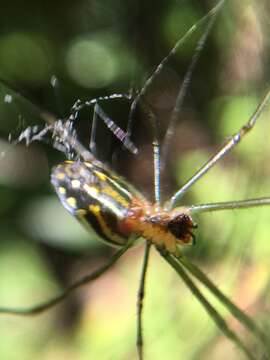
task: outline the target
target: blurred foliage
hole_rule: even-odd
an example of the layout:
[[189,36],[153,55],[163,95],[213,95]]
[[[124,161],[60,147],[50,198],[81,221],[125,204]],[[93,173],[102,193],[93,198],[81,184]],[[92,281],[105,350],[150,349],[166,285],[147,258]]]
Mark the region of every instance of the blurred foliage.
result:
[[[2,6],[0,18],[0,76],[35,103],[59,116],[67,115],[73,103],[79,98],[83,100],[118,92],[127,92],[141,87],[147,77],[170,50],[177,39],[212,7],[209,1],[179,1],[153,2],[83,0],[76,2],[13,1]],[[63,159],[63,155],[52,149],[49,144],[34,144],[27,148],[23,145],[11,146],[7,140],[10,133],[14,139],[25,127],[42,122],[29,104],[18,98],[10,98],[6,87],[0,87],[0,232],[0,305],[15,306],[29,305],[48,298],[79,276],[97,267],[109,257],[112,251],[83,230],[65,211],[58,202],[49,182],[49,169]],[[197,168],[212,155],[225,138],[236,132],[251,114],[269,85],[269,4],[265,1],[229,1],[219,17],[193,75],[181,115],[171,144],[162,185],[164,201],[195,172]],[[135,359],[135,308],[142,249],[138,247],[129,252],[113,269],[89,287],[80,290],[62,305],[36,318],[0,317],[0,359],[30,359]],[[269,273],[269,208],[250,209],[198,215],[197,245],[184,250],[213,280],[227,294],[260,324],[269,329]],[[222,336],[197,301],[160,257],[153,251],[147,285],[145,308],[145,359],[240,359],[241,355],[234,345]],[[183,202],[197,204],[269,195],[269,109],[259,119],[257,126],[238,148],[192,188]],[[149,198],[153,197],[151,137],[145,116],[136,114],[132,137],[139,149],[139,156],[130,155],[103,125],[99,124],[96,140],[99,158],[109,163]],[[156,82],[149,97],[157,109],[161,127],[166,127],[169,112],[191,58],[197,38],[205,28],[201,28],[177,53]],[[102,105],[111,118],[125,128],[129,105],[123,100],[114,100]],[[83,142],[89,142],[92,111],[82,111],[79,129]],[[249,335],[228,318],[230,325],[244,337]]]

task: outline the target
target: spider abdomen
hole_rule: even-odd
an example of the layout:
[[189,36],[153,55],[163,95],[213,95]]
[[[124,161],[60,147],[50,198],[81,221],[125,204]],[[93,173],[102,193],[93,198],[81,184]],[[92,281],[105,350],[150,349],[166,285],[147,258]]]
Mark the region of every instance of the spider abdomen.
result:
[[129,234],[123,233],[118,225],[127,215],[131,201],[134,195],[130,189],[125,185],[123,181],[119,182],[116,177],[109,172],[94,163],[66,161],[53,169],[51,176],[51,181],[64,207],[86,227],[91,227],[100,237],[104,241],[108,244],[114,246],[121,246],[125,245],[129,238]]

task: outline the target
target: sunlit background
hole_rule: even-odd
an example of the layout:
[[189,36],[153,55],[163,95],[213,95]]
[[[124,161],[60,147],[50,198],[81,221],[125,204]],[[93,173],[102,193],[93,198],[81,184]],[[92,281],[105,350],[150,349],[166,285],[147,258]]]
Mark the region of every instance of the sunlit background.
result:
[[[69,114],[72,104],[79,98],[83,100],[114,93],[135,93],[180,37],[215,4],[210,1],[98,1],[29,1],[2,4],[0,18],[0,77],[37,105],[62,117]],[[65,158],[48,143],[12,146],[7,139],[15,139],[28,125],[43,124],[36,111],[27,103],[0,84],[0,306],[26,306],[48,299],[76,279],[106,262],[114,251],[99,242],[94,234],[87,233],[65,210],[59,202],[50,184],[50,168]],[[162,186],[163,201],[167,200],[229,136],[237,131],[252,113],[270,85],[269,3],[265,0],[260,2],[228,0],[213,29],[193,75],[176,129],[171,140]],[[40,360],[136,359],[136,299],[143,253],[142,245],[130,251],[109,271],[94,283],[77,291],[65,302],[44,314],[30,319],[0,315],[0,358],[4,360]],[[188,256],[206,272],[214,282],[265,329],[269,328],[270,292],[269,270],[270,247],[270,207],[198,215],[197,245],[184,250]],[[238,349],[221,334],[195,298],[153,248],[147,281],[144,322],[145,359],[242,359]],[[270,195],[269,167],[270,145],[270,109],[260,117],[256,127],[238,148],[195,185],[184,198],[184,203],[194,204],[250,198]],[[96,141],[98,155],[101,160],[112,165],[147,197],[153,199],[153,166],[149,120],[142,110],[137,110],[133,124],[132,139],[139,149],[139,155],[129,154],[101,122],[98,126]],[[205,30],[204,26],[185,42],[154,83],[146,99],[155,109],[162,134],[166,127],[177,93],[193,54],[197,40]],[[102,107],[119,126],[126,128],[130,103],[123,99],[102,103]],[[82,142],[88,144],[93,110],[87,108],[81,115],[78,127]],[[227,316],[228,323],[249,342],[249,335]],[[222,307],[215,303],[222,314],[226,315]]]

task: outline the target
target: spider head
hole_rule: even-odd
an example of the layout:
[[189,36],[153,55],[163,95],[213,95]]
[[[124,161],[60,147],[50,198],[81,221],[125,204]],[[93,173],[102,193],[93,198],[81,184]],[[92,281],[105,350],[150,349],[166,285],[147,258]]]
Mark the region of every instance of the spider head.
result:
[[192,232],[193,229],[197,228],[197,226],[193,221],[191,217],[187,212],[182,209],[182,211],[176,210],[178,211],[173,211],[168,222],[167,223],[167,228],[169,232],[173,234],[179,243],[186,244],[192,243],[194,246],[195,242],[195,236]]
[[[171,211],[164,211],[158,212],[150,216],[149,221],[159,230],[155,233],[160,235],[163,240],[160,242],[164,243],[173,241],[177,244],[182,244],[180,245],[189,244],[195,244],[195,237],[192,232],[194,228],[197,228],[197,226],[193,221],[190,215],[185,208],[177,208]],[[153,242],[156,242],[156,236]]]

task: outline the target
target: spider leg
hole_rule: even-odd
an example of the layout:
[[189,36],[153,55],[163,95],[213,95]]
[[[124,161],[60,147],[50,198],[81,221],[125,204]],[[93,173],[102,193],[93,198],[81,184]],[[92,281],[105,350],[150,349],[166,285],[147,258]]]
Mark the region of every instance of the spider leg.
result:
[[[128,122],[127,130],[127,134],[130,133],[137,104],[151,84],[153,80],[162,70],[165,65],[181,45],[195,30],[198,26],[207,21],[209,17],[217,13],[218,10],[224,1],[223,0],[218,3],[219,4],[193,27],[179,40],[171,51],[162,61],[147,81],[131,105]],[[148,108],[148,112],[153,138],[152,142],[154,162],[154,181],[155,201],[158,206],[160,206],[161,200],[161,165],[162,167],[161,158],[161,151],[160,142],[155,113]],[[150,243],[146,243],[145,251],[140,283],[137,300],[137,307],[138,311],[137,320],[137,347],[139,359],[143,359],[143,334],[142,325],[143,303],[145,292],[145,288],[146,274],[149,260],[149,256],[151,245]],[[180,92],[177,104],[179,109],[183,98],[192,72],[197,60],[199,53],[210,30],[211,25],[209,29],[204,35],[198,45],[201,47],[198,48],[186,77],[187,84],[182,92]]]
[[82,277],[66,288],[63,292],[56,296],[44,302],[35,305],[30,307],[16,308],[0,307],[0,314],[4,314],[17,315],[22,316],[35,315],[39,314],[60,303],[69,297],[71,293],[72,293],[77,289],[85,285],[99,277],[112,267],[117,260],[126,252],[135,239],[131,238],[127,245],[115,253],[107,263],[95,271]]
[[83,102],[81,100],[77,100],[73,105],[71,109],[71,113],[69,117],[69,121],[73,121],[77,118],[79,111],[86,107],[90,107],[94,106],[93,124],[92,127],[90,139],[90,151],[95,153],[95,139],[97,119],[99,116],[105,124],[121,142],[123,142],[124,146],[135,155],[139,151],[129,138],[129,134],[116,125],[113,120],[109,118],[109,117],[100,106],[98,102],[100,102],[115,99],[126,99],[130,100],[130,95],[126,94],[120,94],[116,93],[111,95],[99,97]]
[[124,131],[119,127],[117,125],[104,111],[99,105],[100,104],[96,103],[94,108],[95,114],[99,116],[103,121],[108,128],[124,145],[124,146],[134,154],[135,154],[139,151],[129,138],[126,132]]
[[152,142],[153,147],[154,167],[154,184],[155,196],[155,200],[158,205],[160,205],[161,199],[161,177],[160,179],[161,173],[161,153],[160,144],[157,138]]
[[[155,202],[159,208],[160,207],[161,199],[161,154],[160,141],[158,131],[158,126],[155,113],[152,110],[149,105],[146,108],[147,114],[151,128],[152,134],[152,141],[154,172],[154,196]],[[143,358],[143,329],[142,325],[143,321],[143,309],[145,293],[145,289],[146,277],[149,260],[151,246],[151,242],[146,242],[145,246],[143,263],[141,273],[140,283],[137,298],[137,346],[138,356],[140,360],[144,359]]]
[[[34,141],[39,141],[50,131],[53,135],[53,137],[61,139],[62,142],[64,142],[77,153],[77,155],[85,161],[97,161],[93,154],[78,141],[76,137],[76,133],[71,130],[73,121],[77,118],[78,112],[83,108],[87,106],[92,106],[96,105],[98,101],[105,101],[113,99],[120,99],[118,98],[130,99],[130,95],[124,94],[118,94],[116,93],[108,96],[104,96],[84,102],[84,103],[78,99],[72,107],[71,113],[68,119],[58,119],[56,116],[49,112],[44,110],[25,97],[2,79],[0,78],[1,85],[10,91],[11,90],[14,96],[19,98],[30,107],[44,120],[47,125],[40,131],[34,127],[27,128],[21,135],[18,140],[14,142],[15,144],[25,139],[27,145]],[[137,149],[126,134],[110,119],[105,115],[105,122],[108,127],[114,131],[116,136],[121,140],[121,135],[123,138],[124,145],[134,153],[136,153]],[[105,166],[101,164],[101,166]]]
[[70,127],[69,128],[70,123],[69,119],[65,120],[58,119],[55,115],[43,109],[24,96],[18,91],[11,86],[11,85],[1,78],[0,79],[0,85],[5,88],[8,92],[12,91],[12,97],[19,98],[24,103],[31,108],[33,112],[40,116],[44,121],[47,125],[40,131],[36,131],[36,127],[30,127],[25,130],[21,135],[21,139],[15,140],[15,144],[25,139],[27,144],[28,144],[35,140],[40,141],[45,134],[49,131],[51,132],[53,137],[58,137],[67,143],[77,154],[81,158],[86,161],[92,161],[96,160],[94,156],[77,140],[75,134],[71,132]]
[[22,131],[17,139],[13,141],[12,142],[11,135],[10,136],[9,141],[16,145],[20,143],[25,140],[26,146],[29,146],[32,142],[36,141],[40,141],[45,137],[47,133],[51,131],[50,125],[48,125],[41,129],[40,128],[39,126],[31,126],[27,127],[24,131]]
[[98,120],[97,113],[97,108],[96,110],[97,104],[95,104],[94,109],[94,111],[92,123],[91,132],[89,146],[90,151],[95,157],[96,155],[96,140],[95,142],[96,136],[97,120]]
[[198,28],[204,24],[211,18],[215,16],[226,1],[227,0],[220,0],[215,7],[214,7],[203,17],[186,32],[176,43],[167,56],[162,59],[162,60],[149,77],[133,101],[131,105],[128,120],[127,133],[130,134],[132,126],[135,112],[137,105],[142,97],[146,92],[153,82],[154,79],[160,74],[164,67],[171,59],[176,53],[179,49],[191,36]]
[[168,205],[168,209],[172,209],[181,198],[191,186],[192,186],[205,174],[219,161],[240,142],[244,137],[246,135],[252,130],[258,118],[262,112],[265,108],[270,98],[270,91],[269,89],[265,96],[256,109],[245,125],[225,143],[225,145],[211,158],[179,189],[171,198]]
[[77,117],[79,112],[83,109],[87,107],[91,107],[95,106],[98,102],[101,102],[116,99],[123,99],[130,100],[132,95],[119,93],[115,93],[113,94],[99,97],[84,101],[79,100],[78,98],[72,106],[70,111],[70,115],[68,120],[74,121]]
[[91,107],[95,105],[96,103],[110,100],[119,99],[124,99],[129,100],[131,99],[131,95],[122,93],[114,93],[114,94],[103,96],[84,101],[82,101],[79,99],[72,105],[71,110],[71,114],[73,114],[80,111],[81,110],[86,107]]
[[[145,293],[145,289],[146,277],[149,260],[151,246],[151,242],[146,242],[145,247],[144,254],[144,258],[142,267],[139,288],[137,296],[137,348],[139,360],[143,360],[143,329],[142,325],[143,321],[143,309]],[[153,136],[152,145],[153,149],[154,177],[154,196],[156,204],[160,207],[161,197],[160,172],[160,140],[159,142],[156,120],[155,114],[148,108],[149,114],[148,112],[152,132]]]
[[145,294],[145,285],[146,277],[148,266],[151,244],[150,242],[146,242],[145,245],[144,257],[143,262],[141,273],[140,282],[139,288],[137,296],[137,341],[136,341],[138,356],[139,360],[143,360],[143,326],[142,321],[143,305]]
[[[169,123],[165,136],[162,147],[162,164],[161,162],[162,169],[164,169],[167,156],[172,137],[174,133],[176,124],[180,113],[183,106],[183,102],[187,92],[191,79],[193,73],[205,44],[208,37],[212,29],[216,19],[219,12],[220,11],[216,11],[211,18],[207,25],[206,29],[201,36],[198,41],[190,63],[186,72],[175,102],[175,105],[171,115]],[[219,6],[223,4],[218,4],[218,10],[221,10],[221,6]]]
[[222,202],[205,204],[195,205],[193,205],[189,207],[187,207],[188,212],[191,214],[206,212],[225,210],[241,209],[252,208],[250,207],[269,206],[270,204],[270,197],[264,197],[260,198],[250,199],[245,200],[235,201]]
[[238,346],[246,356],[249,359],[255,360],[254,351],[241,340],[237,333],[229,326],[224,318],[216,308],[209,301],[201,290],[192,279],[192,276],[208,289],[226,308],[233,316],[236,319],[262,341],[264,348],[266,344],[265,336],[262,332],[252,320],[226,297],[211,281],[203,272],[187,259],[183,257],[176,258],[166,252],[161,252],[161,256],[169,263],[182,279],[188,288],[201,304],[223,334]]
[[77,155],[85,161],[94,161],[98,162],[98,160],[92,155],[90,151],[83,146],[77,139],[76,132],[72,131],[70,125],[71,125],[70,120],[59,120],[52,114],[47,112],[41,111],[39,115],[49,126],[50,131],[52,132],[52,137],[59,137],[62,143],[66,143],[75,151]]

